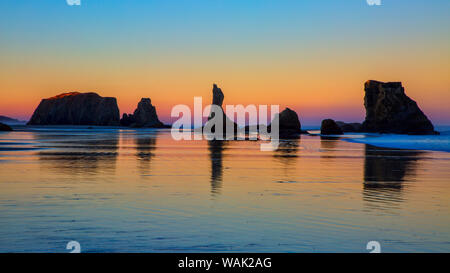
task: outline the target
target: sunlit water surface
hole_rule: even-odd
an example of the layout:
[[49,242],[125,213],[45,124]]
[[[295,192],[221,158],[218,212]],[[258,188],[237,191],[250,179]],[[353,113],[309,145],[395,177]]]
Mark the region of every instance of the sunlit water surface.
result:
[[79,241],[83,252],[367,252],[366,245],[368,241],[379,241],[383,252],[450,252],[450,153],[387,149],[316,136],[303,136],[299,139],[283,142],[276,152],[262,152],[258,141],[209,142],[205,141],[174,141],[168,130],[137,130],[70,128],[50,128],[23,128],[14,132],[0,133],[0,252],[67,252],[66,245],[71,240]]

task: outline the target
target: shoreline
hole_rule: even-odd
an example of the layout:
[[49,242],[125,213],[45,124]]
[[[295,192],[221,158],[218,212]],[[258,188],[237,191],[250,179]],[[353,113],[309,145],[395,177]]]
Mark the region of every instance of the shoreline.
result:
[[359,138],[347,138],[341,139],[351,143],[365,144],[370,145],[381,148],[385,148],[405,150],[430,151],[437,152],[443,152],[450,153],[450,133],[444,131],[444,134],[434,136],[426,135],[428,136],[405,135],[388,134],[384,135],[380,134],[378,135],[371,135]]
[[[413,135],[391,134],[363,133],[348,133],[341,135],[321,135],[320,130],[314,129],[309,129],[313,126],[306,128],[312,136],[334,138],[351,143],[372,145],[376,147],[393,149],[426,151],[443,152],[450,153],[450,133],[449,126],[439,126],[441,135]],[[19,125],[12,125],[16,132],[37,130],[36,131],[54,130],[69,131],[79,131],[112,130],[141,131],[166,131],[170,129],[166,128],[135,128],[116,126],[98,126],[76,125],[47,125],[41,126]]]

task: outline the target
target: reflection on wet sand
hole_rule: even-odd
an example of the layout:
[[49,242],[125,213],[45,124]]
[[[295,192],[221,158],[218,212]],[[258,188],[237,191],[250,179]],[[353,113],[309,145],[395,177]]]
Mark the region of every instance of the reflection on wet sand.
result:
[[223,176],[223,151],[226,149],[227,143],[226,141],[214,140],[210,140],[212,141],[208,141],[208,145],[209,155],[211,162],[211,180],[210,178],[211,186],[211,194],[213,195],[220,194],[220,190],[222,186]]
[[149,175],[150,173],[150,164],[151,160],[155,155],[154,150],[155,152],[156,146],[156,135],[151,135],[153,136],[142,136],[138,137],[135,139],[137,152],[136,153],[137,161],[139,162],[139,166],[138,167],[141,175]]
[[321,143],[321,149],[328,150],[332,150],[336,148],[339,140],[341,139],[338,137],[332,137],[320,136],[320,141],[321,139],[320,145]]
[[300,145],[300,138],[298,138],[294,139],[284,140],[280,141],[279,145],[273,156],[286,166],[289,165],[293,164],[298,155],[297,153]]
[[[60,141],[51,141],[52,146],[46,145],[46,150],[38,152],[37,154],[41,163],[41,167],[47,170],[51,170],[57,173],[66,174],[83,174],[87,175],[98,174],[114,174],[115,170],[118,153],[119,134],[115,132],[92,137],[87,137],[84,135],[71,135],[67,138],[64,138]],[[35,134],[35,139],[43,142],[54,139],[54,135]]]
[[[403,201],[402,192],[405,186],[404,182],[406,176],[414,175],[418,162],[425,152],[416,151],[380,148],[369,145],[365,145],[365,151],[364,174],[364,183],[363,198],[371,206],[382,209],[384,207],[392,208],[392,206]],[[406,180],[411,181],[411,179]]]
[[54,130],[49,131],[43,129],[9,133],[0,140],[6,146],[13,142],[18,147],[36,146],[41,150],[0,152],[0,212],[0,252],[65,252],[65,245],[72,237],[83,243],[86,252],[172,252],[187,251],[224,252],[230,251],[243,252],[324,252],[328,251],[347,252],[366,251],[365,244],[370,240],[380,240],[384,252],[449,252],[450,208],[448,202],[450,194],[449,171],[450,154],[435,152],[417,152],[381,149],[350,142],[322,139],[312,135],[302,135],[300,139],[282,141],[278,150],[269,152],[260,150],[260,142],[240,141],[174,141],[169,130],[158,130],[158,136],[152,129],[96,129],[88,132],[82,128]]
[[335,151],[336,148],[340,139],[339,137],[332,137],[320,136],[320,146],[321,148],[320,153],[320,157],[321,159],[325,159],[325,162],[330,162],[332,161],[328,159],[332,159],[336,158]]
[[284,177],[278,177],[278,183],[290,183],[295,178],[295,174],[296,170],[295,171],[296,164],[298,157],[298,152],[300,144],[300,136],[298,138],[280,141],[278,149],[275,152],[273,156],[281,165],[282,172]]

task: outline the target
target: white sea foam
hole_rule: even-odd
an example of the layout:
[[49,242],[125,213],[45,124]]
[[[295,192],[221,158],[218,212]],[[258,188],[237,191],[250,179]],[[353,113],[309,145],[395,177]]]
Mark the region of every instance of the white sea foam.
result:
[[368,144],[380,147],[405,149],[424,150],[441,151],[450,152],[450,131],[440,132],[440,135],[405,135],[383,134],[372,134],[361,136],[346,138],[344,140],[355,143],[359,143]]

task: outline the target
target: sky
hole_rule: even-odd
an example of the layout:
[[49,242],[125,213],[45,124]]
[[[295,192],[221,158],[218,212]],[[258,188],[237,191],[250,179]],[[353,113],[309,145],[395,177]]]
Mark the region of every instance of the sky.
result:
[[434,124],[450,125],[450,1],[446,0],[382,0],[382,6],[369,6],[365,0],[89,0],[81,0],[81,6],[68,6],[65,0],[0,0],[0,114],[27,120],[42,99],[66,92],[96,92],[103,96],[116,97],[122,113],[133,112],[142,96],[151,98],[161,120],[168,123],[175,121],[170,116],[171,108],[178,104],[193,105],[194,96],[202,96],[205,104],[211,103],[212,84],[216,82],[225,94],[225,104],[279,104],[281,108],[288,107],[299,113],[302,124],[315,125],[325,118],[348,121],[363,121],[365,114],[363,103],[365,80],[402,81],[407,94],[416,101]]

